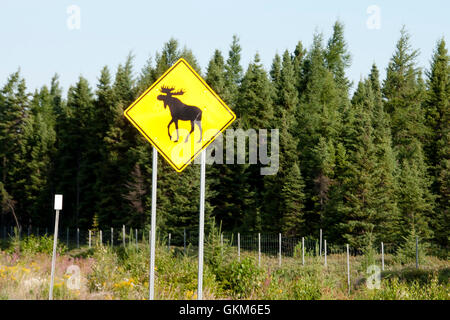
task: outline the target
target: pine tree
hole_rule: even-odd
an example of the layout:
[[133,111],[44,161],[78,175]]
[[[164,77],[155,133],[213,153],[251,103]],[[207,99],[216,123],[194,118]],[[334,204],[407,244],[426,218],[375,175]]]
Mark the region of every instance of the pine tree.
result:
[[[249,64],[248,68],[242,80],[241,86],[239,90],[238,104],[236,110],[238,126],[244,130],[252,129],[256,130],[261,129],[271,128],[274,116],[273,112],[271,84],[269,80],[266,72],[263,68],[258,54],[256,54],[253,62]],[[246,164],[241,166],[244,171],[241,175],[246,179],[246,186],[242,189],[249,197],[246,201],[242,227],[253,231],[261,229],[262,222],[261,217],[261,206],[263,202],[264,179],[260,172],[261,165],[250,165]]]
[[438,243],[443,245],[447,245],[449,240],[449,236],[448,232],[450,224],[449,200],[450,196],[449,186],[450,176],[449,170],[450,166],[450,149],[449,145],[450,125],[449,112],[450,114],[450,59],[444,38],[440,39],[437,44],[431,62],[430,70],[426,72],[427,80],[426,84],[427,88],[426,98],[424,102],[425,116],[425,120],[428,130],[428,136],[424,148],[426,155],[430,174],[433,180],[431,187],[433,192],[437,197],[437,205],[433,216],[430,222],[433,230],[435,230],[435,236]]
[[[26,92],[25,80],[20,77],[19,71],[10,75],[6,83],[0,91],[0,181],[3,185],[3,193],[9,204],[14,203],[15,210],[18,214],[18,223],[28,220],[21,200],[18,196],[19,186],[16,177],[20,168],[21,159],[20,158],[23,141],[25,122],[28,115],[28,95]],[[2,207],[2,218],[6,213],[6,207]]]
[[327,208],[327,230],[332,229],[334,236],[339,235],[338,241],[342,237],[350,244],[359,248],[365,247],[377,238],[386,241],[392,239],[391,234],[395,228],[397,215],[394,189],[395,191],[394,168],[393,158],[389,158],[389,146],[383,141],[377,141],[374,123],[375,98],[372,89],[372,84],[370,80],[360,82],[352,100],[352,107],[344,114],[343,131],[343,142],[342,147],[345,152],[338,150],[339,159],[336,170],[338,179],[336,184],[332,189],[329,204]]
[[238,89],[242,80],[243,74],[243,69],[240,63],[242,50],[237,35],[233,35],[233,38],[228,55],[228,58],[225,65],[225,73],[227,92],[224,97],[230,107],[230,108],[234,109],[237,105],[238,93]]
[[345,69],[350,66],[351,57],[349,51],[348,53],[347,44],[344,38],[344,26],[342,22],[336,21],[333,27],[333,36],[329,39],[325,53],[325,59],[327,67],[333,74],[338,87],[342,89],[344,94],[343,99],[348,99],[348,90],[350,86],[350,81],[346,78],[345,73]]
[[315,33],[312,46],[304,60],[302,72],[303,78],[299,91],[300,102],[297,114],[297,133],[299,141],[300,168],[305,178],[305,218],[308,222],[306,233],[315,233],[319,226],[321,218],[323,214],[329,197],[328,193],[333,182],[337,148],[341,122],[341,116],[339,112],[341,97],[333,75],[326,66],[325,59],[325,50],[323,46],[323,36]]
[[[430,191],[430,182],[427,172],[427,168],[424,160],[422,146],[426,131],[424,124],[424,113],[422,108],[423,96],[423,85],[420,72],[417,68],[415,62],[418,52],[412,49],[410,43],[410,37],[406,30],[402,27],[400,39],[397,43],[396,50],[387,69],[387,75],[382,88],[386,111],[390,114],[392,130],[393,144],[400,167],[399,189],[398,200],[402,224],[400,228],[403,236],[413,227],[417,227],[416,232],[423,237],[431,237],[431,231],[428,224],[434,205],[434,198]],[[413,200],[408,196],[408,191],[417,196]],[[409,184],[414,182],[414,186]]]
[[[293,62],[291,56],[287,50],[283,54],[282,63],[277,62],[277,56],[275,57],[273,66],[280,64],[280,69],[277,77],[272,76],[272,82],[274,89],[275,114],[273,122],[273,126],[280,129],[279,169],[276,175],[270,175],[265,177],[264,206],[264,219],[271,227],[272,231],[278,231],[282,230],[290,234],[298,234],[303,226],[294,222],[301,223],[303,215],[303,181],[298,164],[298,155],[297,151],[298,139],[295,132],[297,125],[295,115],[298,108],[299,101],[297,88],[295,86],[295,72]],[[290,185],[293,188],[291,192],[285,192]],[[272,71],[276,68],[272,67]]]
[[56,151],[55,146],[56,139],[55,124],[55,118],[52,103],[53,97],[45,85],[39,92],[36,91],[30,105],[30,112],[24,124],[24,132],[23,137],[24,141],[21,147],[20,168],[16,175],[17,184],[20,184],[20,197],[29,219],[28,223],[35,225],[44,225],[51,220],[42,215],[42,211],[51,212],[51,207],[48,200],[52,197],[52,188],[50,179],[52,167],[52,161]]

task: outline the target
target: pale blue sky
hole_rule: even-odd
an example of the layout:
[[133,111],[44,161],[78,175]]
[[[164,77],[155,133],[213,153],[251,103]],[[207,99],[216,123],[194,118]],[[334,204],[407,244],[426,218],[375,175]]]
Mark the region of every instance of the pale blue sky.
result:
[[[114,71],[131,50],[134,54],[136,75],[150,55],[154,55],[170,37],[174,37],[193,51],[204,71],[215,49],[220,49],[226,57],[233,33],[240,37],[242,49],[242,62],[244,69],[257,51],[268,71],[276,52],[281,53],[286,49],[292,51],[299,39],[309,48],[315,30],[323,32],[326,40],[330,36],[333,23],[339,18],[345,25],[346,37],[352,56],[352,63],[347,75],[356,82],[368,73],[372,63],[376,62],[383,74],[393,52],[402,24],[406,25],[412,36],[412,45],[420,50],[419,65],[428,69],[430,59],[437,40],[443,36],[449,41],[450,20],[448,16],[450,5],[449,0],[408,1],[354,0],[329,1],[259,0],[228,0],[224,1],[190,0],[155,1],[53,0],[28,1],[20,0],[0,0],[0,37],[2,45],[0,52],[0,85],[4,84],[8,75],[20,68],[30,90],[48,84],[53,74],[57,72],[64,90],[76,82],[80,74],[87,78],[94,88],[102,66],[107,65]],[[78,5],[81,11],[81,29],[70,30],[66,23],[70,15],[66,12],[69,5]],[[368,29],[366,22],[370,15],[366,9],[373,4],[381,9],[381,29]]]

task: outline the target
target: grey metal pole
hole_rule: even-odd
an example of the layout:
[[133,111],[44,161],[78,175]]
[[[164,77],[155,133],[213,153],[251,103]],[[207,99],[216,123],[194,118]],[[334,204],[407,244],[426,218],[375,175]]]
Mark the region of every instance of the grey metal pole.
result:
[[348,292],[350,292],[350,271],[349,254],[349,244],[346,244],[347,256],[347,276],[348,288]]
[[240,262],[240,233],[237,234],[238,253],[238,259]]
[[260,268],[261,264],[261,235],[262,234],[258,233],[258,265]]
[[184,254],[186,254],[186,228],[184,228],[183,233],[183,238],[184,250]]
[[324,266],[327,267],[327,242],[325,238],[324,243]]
[[282,251],[281,253],[282,247],[282,242],[281,233],[279,233],[279,267],[281,267],[281,259]]
[[100,245],[101,247],[103,243],[102,240],[102,230],[100,230]]
[[204,251],[203,253],[204,239],[204,219],[205,197],[205,184],[206,162],[206,150],[201,151],[201,163],[200,186],[200,211],[199,234],[199,245],[198,268],[198,288],[197,292],[198,300],[202,300],[203,298],[202,289],[203,291],[203,257]]
[[384,271],[384,244],[385,243],[381,242],[381,257],[382,271]]
[[59,210],[56,210],[55,221],[54,239],[53,244],[52,262],[51,269],[51,279],[49,293],[49,300],[53,300],[53,295],[54,277],[56,260],[56,256],[57,240],[58,234],[59,214]]
[[157,194],[156,190],[157,186],[157,168],[158,162],[157,155],[157,151],[155,147],[153,147],[152,170],[152,189],[151,220],[150,243],[150,262],[149,299],[154,301],[154,286],[155,252],[156,230],[156,200]]
[[305,263],[305,248],[304,241],[304,237],[302,237],[302,264],[304,267]]
[[170,251],[171,239],[171,233],[169,233],[168,238],[168,251]]
[[419,267],[419,258],[418,243],[418,236],[416,236],[416,269],[420,268]]
[[319,251],[319,256],[322,256],[322,229],[320,229],[320,236]]
[[122,230],[122,234],[123,238],[122,236],[123,240],[123,247],[127,246],[126,245],[125,236],[125,226],[124,224]]

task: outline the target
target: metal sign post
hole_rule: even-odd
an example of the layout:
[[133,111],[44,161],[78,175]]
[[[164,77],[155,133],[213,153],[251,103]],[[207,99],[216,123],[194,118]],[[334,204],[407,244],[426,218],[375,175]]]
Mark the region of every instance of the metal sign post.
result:
[[53,300],[53,294],[54,278],[56,259],[56,255],[57,241],[58,233],[59,215],[59,211],[62,210],[62,200],[63,196],[61,195],[55,195],[54,206],[54,210],[56,211],[55,220],[54,238],[53,245],[52,261],[51,270],[51,278],[49,292],[49,300]]
[[150,244],[150,270],[149,293],[149,299],[154,301],[154,280],[155,262],[155,258],[156,220],[156,204],[157,172],[157,151],[155,147],[153,147],[152,175],[152,193],[151,216],[151,224],[150,239],[151,237]]
[[204,149],[201,154],[201,164],[200,187],[200,210],[199,214],[200,218],[199,225],[199,244],[198,267],[198,287],[197,294],[198,300],[202,300],[202,293],[203,271],[203,264],[204,226],[204,218],[205,196],[205,176],[206,166],[205,168],[206,160],[206,154]]

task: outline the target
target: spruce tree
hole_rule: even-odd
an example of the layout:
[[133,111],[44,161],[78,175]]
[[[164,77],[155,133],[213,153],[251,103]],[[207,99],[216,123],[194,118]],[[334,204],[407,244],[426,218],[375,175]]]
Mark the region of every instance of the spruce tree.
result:
[[[401,231],[403,236],[414,227],[417,234],[425,238],[430,237],[432,233],[428,223],[433,211],[434,198],[430,191],[430,183],[424,158],[422,144],[424,140],[426,131],[424,124],[424,112],[422,106],[424,94],[420,71],[416,66],[417,51],[412,49],[410,43],[410,37],[406,30],[402,28],[400,38],[396,46],[396,50],[389,64],[382,91],[385,99],[385,107],[391,118],[393,144],[400,167],[398,202],[401,216]],[[417,197],[411,198],[407,195],[409,191]]]
[[437,44],[431,62],[430,70],[426,72],[427,80],[426,84],[427,88],[426,98],[424,102],[425,116],[425,122],[428,129],[428,136],[424,147],[430,174],[433,180],[431,187],[433,192],[437,197],[437,203],[434,214],[430,222],[431,227],[435,230],[435,237],[437,242],[442,245],[447,245],[449,240],[450,212],[449,213],[450,200],[450,191],[449,187],[450,175],[449,171],[450,167],[450,149],[449,145],[450,129],[450,60],[444,39],[440,39]]
[[[26,91],[25,79],[21,78],[19,70],[9,76],[6,83],[0,91],[0,180],[5,198],[9,204],[15,203],[15,210],[18,214],[18,223],[28,220],[25,211],[22,201],[18,196],[19,186],[16,176],[20,170],[21,158],[21,150],[24,140],[24,129],[26,120],[28,116],[28,95]],[[6,215],[7,207],[2,206],[2,217]]]

